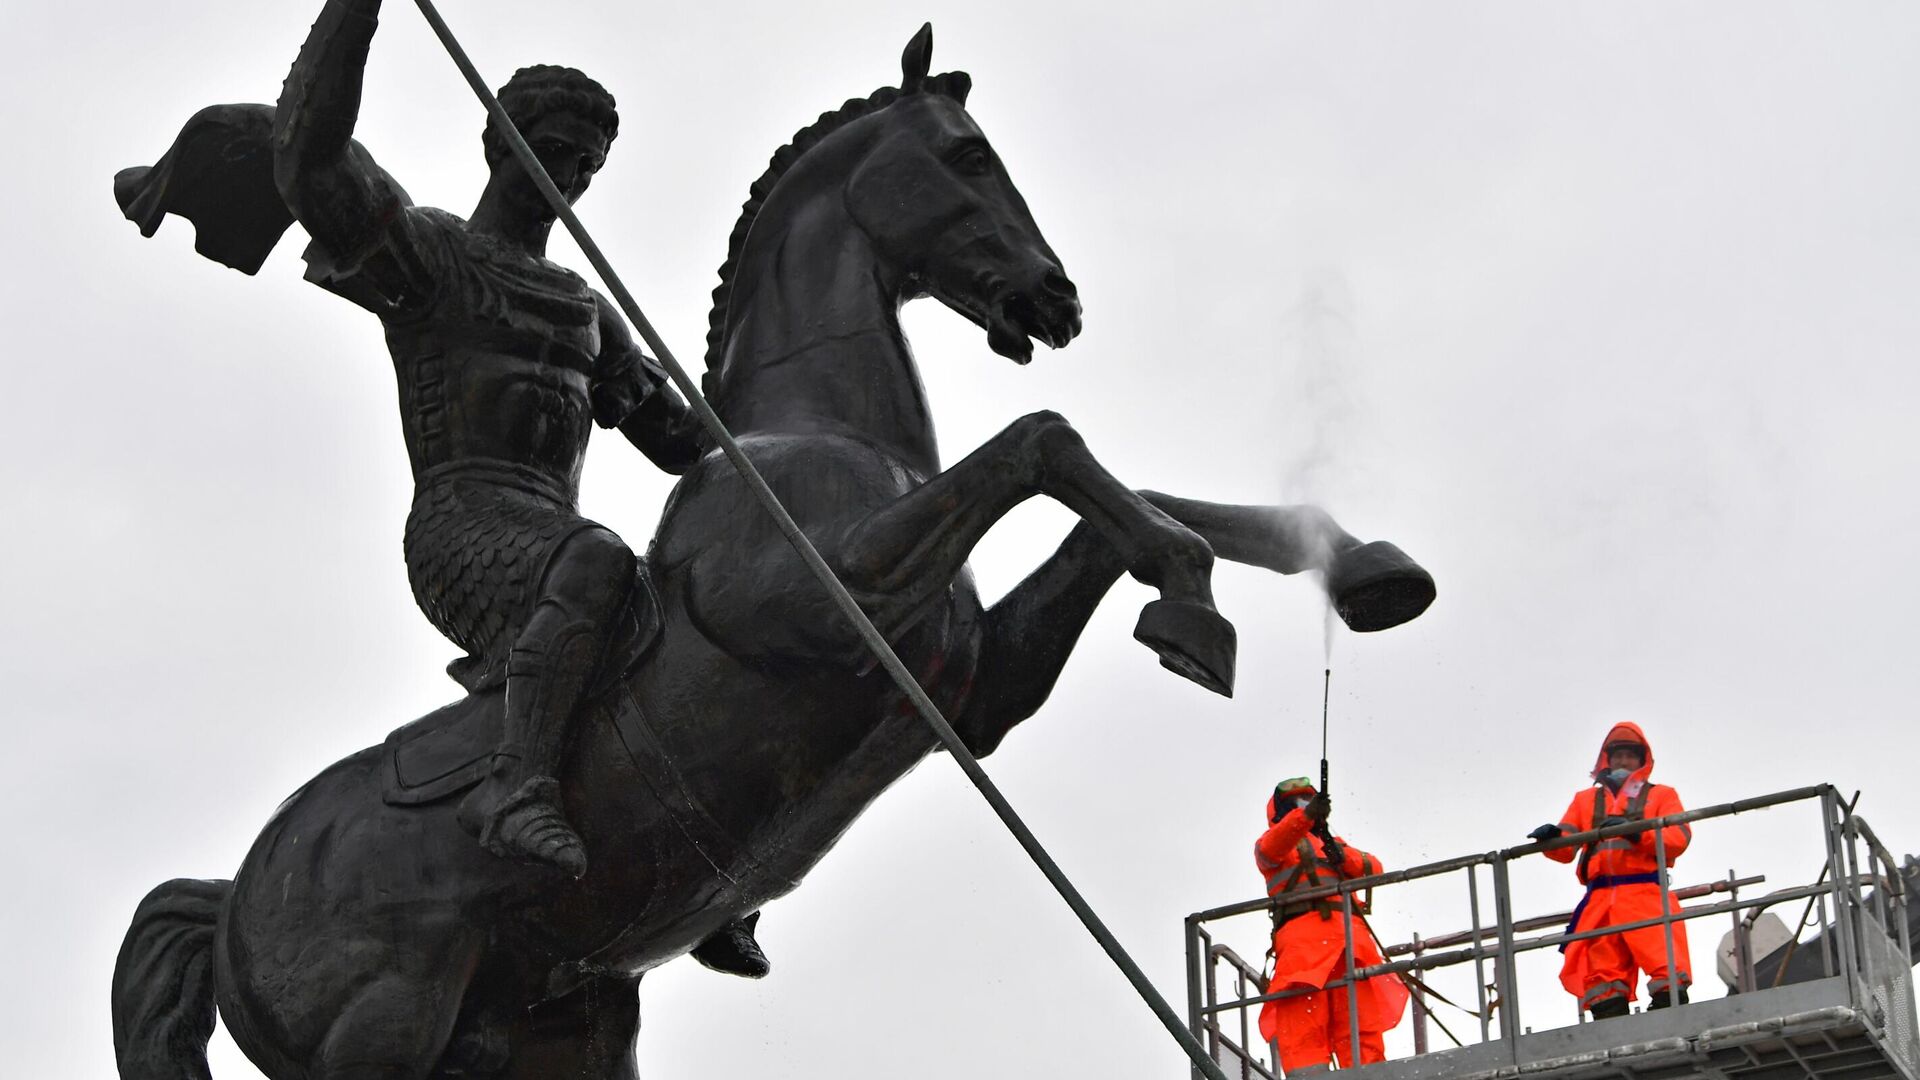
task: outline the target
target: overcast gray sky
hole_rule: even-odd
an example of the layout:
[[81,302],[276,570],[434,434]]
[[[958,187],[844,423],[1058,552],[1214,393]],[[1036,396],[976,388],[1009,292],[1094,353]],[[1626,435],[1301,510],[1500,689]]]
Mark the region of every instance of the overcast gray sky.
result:
[[[1118,476],[1141,486],[1237,502],[1312,494],[1359,535],[1394,539],[1435,572],[1441,599],[1418,623],[1377,637],[1333,636],[1332,755],[1339,830],[1395,867],[1508,844],[1562,809],[1615,719],[1647,727],[1665,779],[1693,806],[1822,780],[1866,791],[1861,810],[1894,845],[1920,846],[1913,752],[1916,342],[1920,342],[1920,10],[1908,3],[1263,3],[1136,6],[1018,2],[658,5],[464,0],[445,12],[495,85],[524,62],[565,61],[594,73],[621,99],[623,132],[581,213],[681,358],[697,364],[708,295],[741,199],[773,149],[823,110],[897,80],[900,47],[924,19],[936,24],[935,69],[973,73],[971,105],[1087,303],[1083,337],[1023,370],[992,355],[972,325],[929,302],[907,316],[950,462],[1026,411],[1062,411]],[[196,257],[184,221],[143,241],[110,198],[114,171],[153,160],[200,105],[272,99],[319,2],[5,5],[5,69],[8,386],[0,398],[0,474],[10,526],[0,573],[0,674],[14,778],[0,794],[0,932],[13,976],[0,991],[0,1040],[18,1076],[109,1076],[108,974],[133,904],[165,877],[229,877],[275,803],[323,766],[451,698],[448,646],[413,608],[399,551],[410,486],[380,333],[370,317],[301,282],[297,232],[254,279]],[[756,985],[676,962],[646,977],[640,1055],[646,1077],[1180,1076],[1179,1054],[954,768],[936,757],[882,798],[796,894],[770,906],[761,928],[776,974]],[[1181,1000],[1180,918],[1258,893],[1250,850],[1270,783],[1316,765],[1323,608],[1312,583],[1226,566],[1215,587],[1241,638],[1238,696],[1220,700],[1162,670],[1128,632],[1149,591],[1123,582],[1103,608],[1047,706],[986,765],[1168,997]],[[419,201],[465,213],[481,188],[480,111],[410,5],[394,2],[373,51],[360,136]],[[1703,830],[1678,879],[1754,871],[1787,885],[1818,870],[1816,837],[1806,813]],[[585,510],[644,545],[668,484],[622,444],[600,440],[588,464]],[[1067,531],[1065,511],[1034,504],[989,539],[974,564],[989,596],[1014,584]],[[1462,928],[1465,904],[1441,895],[1381,900],[1383,937]],[[1565,908],[1576,891],[1564,867],[1517,871],[1524,912]],[[1538,1026],[1572,1019],[1546,966],[1527,1001]],[[255,1075],[222,1034],[213,1059],[219,1080]],[[1702,975],[1718,925],[1695,936]],[[1234,939],[1259,954],[1257,920]]]

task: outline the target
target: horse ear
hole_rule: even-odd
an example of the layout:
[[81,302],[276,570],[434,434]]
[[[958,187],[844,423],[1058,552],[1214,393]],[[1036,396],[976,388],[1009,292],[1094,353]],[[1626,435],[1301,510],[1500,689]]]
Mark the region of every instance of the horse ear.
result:
[[932,31],[930,22],[923,25],[910,41],[902,54],[902,77],[901,92],[912,93],[922,89],[930,67],[932,43]]

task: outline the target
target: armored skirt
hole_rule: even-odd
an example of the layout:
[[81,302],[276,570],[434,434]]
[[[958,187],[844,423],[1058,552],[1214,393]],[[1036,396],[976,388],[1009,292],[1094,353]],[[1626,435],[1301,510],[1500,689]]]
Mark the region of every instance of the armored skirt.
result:
[[605,527],[580,515],[568,494],[541,472],[503,462],[457,462],[431,469],[421,476],[405,527],[404,548],[410,584],[417,603],[435,627],[470,654],[449,664],[448,673],[472,693],[503,683],[512,646],[530,616],[552,556],[568,538],[581,531]]

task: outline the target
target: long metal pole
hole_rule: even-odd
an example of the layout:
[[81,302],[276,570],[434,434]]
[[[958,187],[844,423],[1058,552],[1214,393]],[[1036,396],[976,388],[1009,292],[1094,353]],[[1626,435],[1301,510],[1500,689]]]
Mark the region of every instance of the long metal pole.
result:
[[955,760],[1045,876],[1195,1064],[1211,1080],[1228,1080],[1173,1010],[1075,888],[988,777],[963,742],[782,505],[654,328],[545,170],[430,0],[415,2],[491,117],[495,126],[585,254],[621,308],[760,503]]
[[1352,893],[1343,889],[1340,895],[1344,928],[1345,956],[1345,985],[1343,992],[1347,1000],[1349,1039],[1349,1056],[1346,1067],[1350,1068],[1357,1067],[1360,1062],[1360,1031],[1358,1013],[1358,983],[1355,977],[1357,966],[1354,943],[1353,922],[1355,917]]
[[[1413,982],[1410,986],[1410,992],[1416,1006],[1412,1019],[1414,1050],[1416,1056],[1424,1055],[1428,1048],[1426,1021],[1429,1010],[1425,1000],[1425,995],[1421,985]],[[1423,951],[1421,939],[1417,931],[1413,935],[1412,946],[1412,955],[1417,962]]]
[[1846,874],[1843,850],[1844,817],[1835,792],[1823,793],[1822,802],[1823,819],[1826,824],[1828,859],[1831,880],[1830,894],[1833,900],[1839,972],[1846,977],[1849,1000],[1858,1002],[1858,991],[1855,985],[1856,971],[1854,937],[1849,916],[1845,909],[1846,904],[1844,879]]
[[1515,972],[1515,949],[1508,864],[1507,858],[1503,855],[1495,857],[1492,870],[1499,940],[1499,954],[1496,966],[1496,979],[1499,989],[1501,1037],[1506,1041],[1511,1062],[1517,1066],[1519,1059],[1518,1041],[1521,1030]]
[[[1202,1015],[1201,984],[1203,978],[1212,965],[1211,957],[1207,954],[1203,946],[1201,925],[1195,916],[1189,915],[1184,922],[1185,938],[1185,962],[1187,970],[1188,1012],[1188,1026],[1197,1039],[1201,1035],[1203,1022]],[[1196,1080],[1199,1074],[1196,1067]]]
[[1874,955],[1877,951],[1867,937],[1866,928],[1869,916],[1861,889],[1862,876],[1856,819],[1849,815],[1843,828],[1845,863],[1848,881],[1847,899],[1849,922],[1854,929],[1858,974],[1864,984],[1863,991],[1870,994],[1874,981]]
[[1322,794],[1328,794],[1329,778],[1328,749],[1328,710],[1330,698],[1330,677],[1331,673],[1330,668],[1324,669],[1323,684],[1322,747],[1322,752],[1320,760],[1319,789]]
[[1684,976],[1690,984],[1691,974],[1678,969],[1676,955],[1672,905],[1670,897],[1670,879],[1664,834],[1665,828],[1654,830],[1657,869],[1656,874],[1660,891],[1661,907],[1661,927],[1663,931],[1668,978],[1666,987],[1669,1004],[1677,1006],[1682,988],[1680,981]]
[[1469,864],[1467,870],[1473,937],[1472,951],[1475,968],[1475,980],[1479,1009],[1478,1016],[1483,1044],[1490,1040],[1488,993],[1484,957],[1485,948],[1482,937],[1477,879],[1477,864]]

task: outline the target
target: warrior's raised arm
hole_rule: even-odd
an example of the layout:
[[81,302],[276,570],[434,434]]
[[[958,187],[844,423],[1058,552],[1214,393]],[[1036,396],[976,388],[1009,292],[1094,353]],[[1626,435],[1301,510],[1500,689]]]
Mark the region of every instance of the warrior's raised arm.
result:
[[313,26],[283,86],[274,114],[272,145],[275,182],[283,200],[318,245],[308,256],[320,280],[357,274],[379,299],[390,305],[408,306],[418,298],[423,273],[403,236],[409,228],[406,194],[352,144],[352,135],[360,105],[365,66],[380,7],[380,0],[328,0]]

